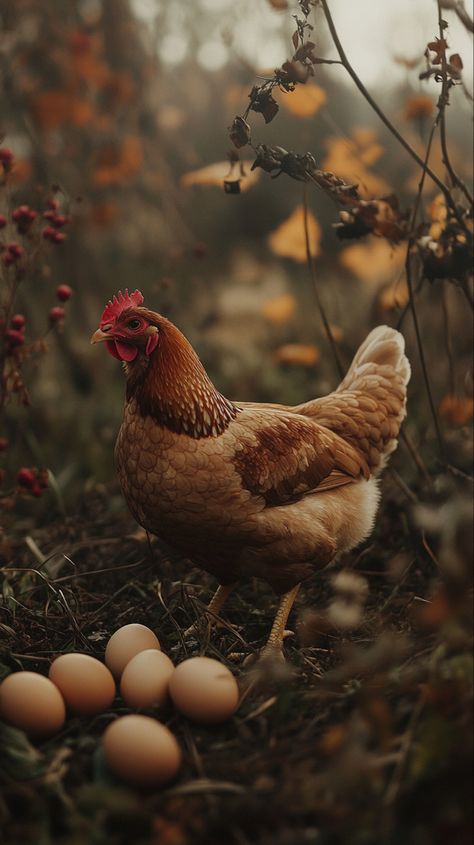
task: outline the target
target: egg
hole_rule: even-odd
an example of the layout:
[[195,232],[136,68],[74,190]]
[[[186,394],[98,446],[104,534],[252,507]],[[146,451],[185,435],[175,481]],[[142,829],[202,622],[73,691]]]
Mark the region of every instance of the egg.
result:
[[239,699],[239,691],[237,683],[231,672],[217,660],[205,657],[195,657],[184,661],[175,670],[169,681],[169,692],[175,706],[185,715],[196,722],[206,724],[218,723],[227,719],[235,712]]
[[30,735],[40,737],[49,736],[60,730],[65,721],[66,709],[62,695],[56,686],[44,676],[30,671],[19,671],[8,676],[0,685],[0,716],[6,721]]
[[91,716],[102,712],[108,708],[113,702],[116,692],[115,682],[110,672],[103,663],[91,656],[80,653],[68,653],[60,656],[54,660],[50,667],[49,678],[61,692],[68,707],[73,713],[84,716]]
[[148,649],[139,653],[128,662],[122,674],[120,684],[120,690],[123,700],[129,707],[140,708],[147,708],[156,705],[163,705],[168,697],[168,690],[169,680],[175,668],[171,660],[162,652],[155,649]]
[[181,764],[182,754],[176,739],[166,726],[154,719],[146,716],[131,714],[119,718],[108,726],[102,738],[102,745],[106,761],[112,772],[129,783],[144,786],[160,786],[172,780],[177,774]]
[[161,647],[158,639],[152,630],[143,625],[136,623],[132,623],[118,629],[111,637],[108,642],[105,653],[105,662],[116,679],[119,679],[127,663],[137,654],[145,650],[151,649],[160,650]]

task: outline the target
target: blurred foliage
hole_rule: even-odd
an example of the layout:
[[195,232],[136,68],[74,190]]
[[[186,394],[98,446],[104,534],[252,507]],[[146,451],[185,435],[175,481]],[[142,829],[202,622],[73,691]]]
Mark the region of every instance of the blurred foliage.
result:
[[[403,328],[413,372],[404,437],[384,479],[383,507],[373,539],[343,562],[342,581],[329,572],[308,587],[289,654],[297,675],[262,678],[263,690],[248,697],[232,724],[195,733],[182,719],[176,727],[186,751],[186,767],[177,789],[141,797],[108,781],[93,755],[107,715],[88,725],[77,720],[37,751],[17,732],[2,726],[0,741],[0,823],[6,843],[219,843],[286,845],[297,843],[467,843],[470,839],[472,585],[469,543],[472,399],[472,329],[465,238],[439,187],[426,177],[418,215],[416,304],[428,374],[445,447],[441,454],[427,397],[409,306],[406,266],[410,214],[418,198],[421,170],[334,67],[312,60],[332,53],[319,9],[314,10],[316,30],[292,41],[295,9],[285,0],[269,1],[293,57],[310,38],[315,45],[295,60],[315,73],[304,85],[288,59],[276,85],[268,85],[272,72],[241,60],[230,28],[240,15],[260,14],[255,3],[235,2],[226,29],[212,4],[159,4],[147,24],[126,0],[0,0],[1,148],[12,151],[11,169],[0,159],[0,241],[24,249],[19,265],[2,261],[1,306],[8,331],[7,298],[15,289],[15,313],[25,316],[25,340],[36,352],[21,360],[29,405],[10,397],[0,427],[2,483],[9,505],[2,512],[0,626],[3,672],[24,667],[44,671],[55,653],[77,647],[99,655],[118,619],[156,626],[175,659],[185,656],[176,626],[186,627],[200,611],[211,581],[155,546],[155,563],[123,509],[111,461],[125,385],[116,361],[88,344],[106,302],[120,288],[140,288],[149,306],[165,313],[187,333],[220,389],[236,399],[296,403],[334,388],[338,371],[318,313],[313,283],[324,306],[338,353],[345,365],[369,328],[382,321]],[[423,160],[439,104],[439,67],[444,55],[436,40],[415,60],[395,59],[406,67],[406,82],[395,90],[381,84],[376,96],[394,124]],[[446,57],[453,86],[448,114],[450,162],[461,180],[472,186],[471,140],[462,70],[453,44]],[[261,584],[246,585],[229,611],[233,621],[245,630],[247,652],[258,647],[270,603]],[[252,167],[257,148],[233,149],[227,133],[236,114],[243,115],[264,164],[277,151],[274,179]],[[195,59],[204,36],[218,26],[232,59],[219,70],[208,71]],[[41,233],[51,197],[71,220],[64,243],[53,245]],[[178,27],[194,47],[185,62],[168,65],[159,59],[159,47]],[[34,502],[17,483],[18,467],[49,471],[50,487]],[[224,659],[243,644],[226,631],[195,646]],[[74,290],[64,318],[49,324],[58,284]],[[451,187],[437,136],[428,161],[433,171]],[[25,204],[39,215],[23,233],[11,213]],[[318,173],[307,187],[287,171],[302,162]],[[305,201],[314,271],[312,278],[306,260]],[[452,188],[459,209],[467,207],[461,190]],[[167,613],[157,601],[157,571]]]

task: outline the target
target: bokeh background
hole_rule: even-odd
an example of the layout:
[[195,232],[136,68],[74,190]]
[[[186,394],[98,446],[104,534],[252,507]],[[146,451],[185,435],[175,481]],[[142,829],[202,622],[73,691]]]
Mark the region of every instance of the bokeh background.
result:
[[[334,388],[338,375],[324,334],[305,257],[302,211],[303,185],[282,175],[276,180],[259,170],[251,171],[252,149],[243,148],[241,194],[224,194],[223,179],[230,172],[228,128],[235,114],[244,113],[252,84],[290,56],[294,8],[282,0],[165,0],[0,0],[0,128],[16,159],[7,190],[2,192],[2,213],[22,203],[42,209],[46,198],[55,195],[72,220],[65,243],[50,249],[19,288],[16,310],[26,315],[28,340],[46,335],[48,349],[24,365],[33,407],[8,406],[5,434],[14,445],[8,457],[12,471],[22,464],[49,467],[56,481],[56,491],[72,508],[86,481],[110,481],[114,476],[112,452],[122,408],[123,380],[117,361],[88,343],[107,301],[119,288],[141,289],[149,305],[174,320],[196,346],[218,387],[233,398],[294,403]],[[317,65],[314,80],[292,93],[276,92],[281,113],[267,127],[259,114],[252,117],[253,140],[315,155],[318,165],[353,183],[367,199],[396,191],[403,209],[412,206],[420,177],[417,166],[391,136],[338,65]],[[428,463],[436,460],[432,421],[420,372],[404,278],[405,242],[395,247],[377,237],[341,243],[335,233],[338,210],[328,197],[311,187],[308,194],[318,287],[345,364],[371,326],[383,321],[403,327],[413,368],[407,432]],[[355,68],[400,131],[423,157],[440,89],[434,80],[420,81],[426,44],[437,34],[437,5],[429,0],[373,3],[333,1],[332,8],[339,35]],[[472,413],[469,391],[471,327],[464,296],[457,286],[425,283],[419,294],[419,316],[435,401],[461,463],[465,462],[461,430]],[[447,11],[449,48],[463,56],[465,82],[453,89],[448,114],[450,156],[461,177],[470,183],[472,136],[469,91],[472,61],[469,34],[455,15]],[[47,315],[60,282],[74,288],[64,325],[49,333]],[[318,56],[336,56],[320,9],[312,17]],[[439,191],[427,179],[420,216],[436,225],[439,214]],[[435,172],[445,178],[438,142],[429,160]],[[50,514],[55,497],[33,506]],[[451,394],[461,401],[453,411]]]

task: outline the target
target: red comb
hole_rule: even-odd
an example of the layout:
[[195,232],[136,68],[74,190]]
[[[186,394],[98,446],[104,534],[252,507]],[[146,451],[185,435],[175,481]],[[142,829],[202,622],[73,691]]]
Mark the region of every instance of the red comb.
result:
[[140,291],[136,290],[130,295],[127,288],[123,294],[120,290],[107,305],[102,315],[100,322],[100,327],[116,320],[125,309],[136,306],[140,306],[143,302],[144,298]]

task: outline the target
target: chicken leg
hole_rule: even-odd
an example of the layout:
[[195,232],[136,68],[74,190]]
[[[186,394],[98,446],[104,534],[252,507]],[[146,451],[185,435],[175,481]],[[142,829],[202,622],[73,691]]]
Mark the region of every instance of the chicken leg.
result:
[[283,642],[286,623],[299,590],[301,584],[298,584],[289,591],[281,596],[279,606],[266,644],[261,654],[262,657],[275,656],[279,656],[283,657]]
[[[210,616],[210,625],[214,626],[216,622],[215,616],[219,615],[220,612],[230,594],[233,590],[235,586],[235,582],[233,583],[219,586],[211,599],[205,611],[205,615]],[[184,636],[189,636],[193,635],[197,632],[200,620],[196,620],[184,633]]]

